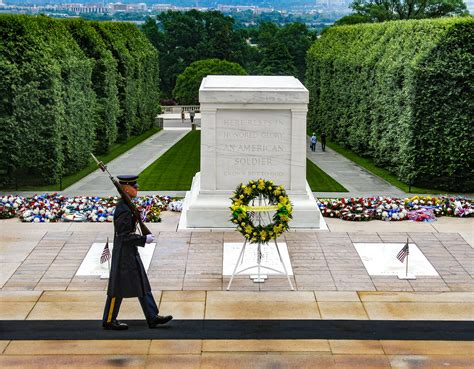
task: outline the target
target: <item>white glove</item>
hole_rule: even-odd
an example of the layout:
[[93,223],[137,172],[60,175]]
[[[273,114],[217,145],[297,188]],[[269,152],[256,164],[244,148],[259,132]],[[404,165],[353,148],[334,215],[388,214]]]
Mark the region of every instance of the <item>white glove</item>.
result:
[[155,240],[155,236],[153,234],[150,234],[146,235],[146,244],[149,244],[154,242]]

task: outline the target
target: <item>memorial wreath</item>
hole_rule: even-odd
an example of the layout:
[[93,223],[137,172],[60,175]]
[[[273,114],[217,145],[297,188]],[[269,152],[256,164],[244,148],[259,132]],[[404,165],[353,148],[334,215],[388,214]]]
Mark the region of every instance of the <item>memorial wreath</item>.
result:
[[[251,180],[248,184],[240,184],[235,190],[232,199],[232,204],[230,208],[232,213],[231,221],[237,225],[237,230],[248,240],[252,243],[266,243],[276,238],[289,228],[288,223],[292,217],[292,206],[290,201],[283,186],[275,186],[272,181],[268,181],[261,179],[255,181]],[[255,224],[252,214],[258,212],[269,212],[275,211],[270,224]],[[253,206],[255,199],[259,199],[258,206]],[[262,207],[262,200],[264,205]]]

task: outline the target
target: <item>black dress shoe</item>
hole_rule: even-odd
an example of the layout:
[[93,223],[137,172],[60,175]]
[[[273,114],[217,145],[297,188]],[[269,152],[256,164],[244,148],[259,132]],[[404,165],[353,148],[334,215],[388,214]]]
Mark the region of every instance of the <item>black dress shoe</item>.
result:
[[163,316],[158,315],[153,318],[148,320],[147,319],[148,325],[150,328],[154,328],[158,325],[166,324],[167,323],[173,319],[173,318],[171,315]]
[[115,320],[109,323],[103,323],[102,325],[104,329],[109,330],[126,330],[128,329],[128,325],[117,320]]

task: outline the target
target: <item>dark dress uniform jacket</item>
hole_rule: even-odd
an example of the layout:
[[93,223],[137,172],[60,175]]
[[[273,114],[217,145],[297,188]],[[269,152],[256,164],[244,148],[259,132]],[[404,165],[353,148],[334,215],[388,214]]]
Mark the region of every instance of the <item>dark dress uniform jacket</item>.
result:
[[110,275],[107,294],[112,297],[143,297],[147,292],[151,292],[151,288],[145,270],[138,252],[137,246],[144,247],[146,240],[146,236],[135,234],[137,222],[128,206],[123,201],[119,201],[114,212],[114,228],[115,232]]

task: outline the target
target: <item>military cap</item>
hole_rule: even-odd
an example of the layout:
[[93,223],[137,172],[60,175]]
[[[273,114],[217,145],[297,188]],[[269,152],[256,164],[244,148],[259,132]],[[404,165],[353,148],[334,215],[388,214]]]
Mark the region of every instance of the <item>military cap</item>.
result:
[[118,175],[117,177],[119,181],[120,184],[125,185],[132,185],[132,186],[136,185],[137,179],[138,179],[138,175]]

